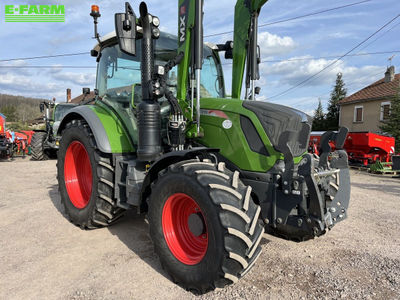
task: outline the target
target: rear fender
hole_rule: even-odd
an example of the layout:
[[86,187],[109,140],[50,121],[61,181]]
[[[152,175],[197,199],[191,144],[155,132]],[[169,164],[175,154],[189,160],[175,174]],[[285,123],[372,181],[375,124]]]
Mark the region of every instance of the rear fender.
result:
[[136,151],[129,135],[126,131],[117,117],[110,111],[98,106],[93,105],[89,106],[83,105],[72,109],[63,118],[57,131],[57,136],[61,136],[63,131],[68,123],[74,120],[85,120],[88,124],[95,138],[98,149],[104,153],[131,153]]

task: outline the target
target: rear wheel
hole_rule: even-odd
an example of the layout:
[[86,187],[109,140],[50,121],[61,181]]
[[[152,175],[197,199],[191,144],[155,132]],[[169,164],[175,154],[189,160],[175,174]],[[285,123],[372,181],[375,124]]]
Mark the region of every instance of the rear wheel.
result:
[[35,132],[33,136],[32,135],[31,145],[32,159],[38,161],[46,160],[49,159],[48,155],[45,153],[44,148],[44,144],[46,140],[47,134],[46,132]]
[[68,124],[63,132],[58,155],[58,178],[61,200],[70,221],[83,229],[90,229],[98,227],[108,226],[118,219],[123,214],[124,209],[117,207],[114,197],[114,170],[110,156],[97,150],[95,140],[88,125],[83,121],[77,120]]
[[152,187],[152,192],[149,202],[149,214],[150,234],[159,257],[164,268],[171,276],[173,280],[188,290],[203,293],[235,282],[249,271],[261,253],[260,243],[264,230],[259,218],[261,208],[251,200],[251,188],[246,186],[240,181],[238,172],[233,173],[224,167],[223,163],[216,165],[208,161],[204,162],[194,160],[183,162],[170,166],[168,170],[163,171]]

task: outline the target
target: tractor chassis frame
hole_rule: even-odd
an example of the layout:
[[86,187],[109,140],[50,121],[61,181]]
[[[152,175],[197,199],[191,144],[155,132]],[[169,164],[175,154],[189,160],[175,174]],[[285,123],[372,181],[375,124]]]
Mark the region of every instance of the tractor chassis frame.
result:
[[150,166],[147,164],[139,161],[135,155],[129,154],[113,154],[114,169],[115,169],[114,191],[118,206],[125,209],[136,207],[139,214],[147,211],[147,199],[151,192],[151,183],[157,179],[159,172],[167,168],[171,165],[181,161],[199,158],[216,160],[216,154],[220,151],[217,149],[202,147],[196,147],[191,149],[180,151],[176,151],[165,154]]

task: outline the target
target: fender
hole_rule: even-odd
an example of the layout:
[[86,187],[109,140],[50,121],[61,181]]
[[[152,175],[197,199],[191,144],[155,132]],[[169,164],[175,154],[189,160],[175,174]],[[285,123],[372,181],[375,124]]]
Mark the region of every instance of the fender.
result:
[[57,135],[60,136],[68,123],[74,120],[82,119],[87,122],[95,138],[97,146],[102,153],[131,153],[136,151],[129,136],[126,132],[118,118],[109,111],[99,106],[82,105],[72,109],[64,116],[57,131]]
[[148,207],[144,208],[143,207],[146,203],[146,198],[150,195],[151,191],[151,183],[156,180],[160,171],[166,168],[171,165],[181,161],[196,158],[197,156],[204,157],[204,158],[209,157],[211,153],[218,153],[219,149],[208,148],[204,147],[198,147],[182,151],[174,151],[162,156],[159,160],[155,162],[149,170],[144,180],[142,185],[141,200],[142,208],[140,209],[146,211]]

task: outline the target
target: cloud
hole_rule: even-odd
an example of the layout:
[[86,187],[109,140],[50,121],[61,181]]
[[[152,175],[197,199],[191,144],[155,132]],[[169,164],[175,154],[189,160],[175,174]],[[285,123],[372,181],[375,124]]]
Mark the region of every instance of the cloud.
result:
[[281,37],[277,35],[266,32],[259,33],[258,42],[260,46],[261,52],[261,57],[280,55],[288,53],[292,51],[296,48],[296,44],[292,38],[288,36]]
[[49,95],[60,90],[61,86],[55,83],[49,82],[45,83],[36,81],[33,77],[24,75],[20,75],[16,73],[12,72],[8,72],[1,75],[0,78],[0,87],[2,91],[5,90],[11,91],[18,92],[18,94],[39,95]]
[[302,56],[289,58],[295,61],[285,61],[272,64],[261,64],[262,77],[266,81],[262,84],[261,99],[290,106],[298,109],[312,115],[318,103],[320,97],[325,108],[328,102],[330,93],[335,83],[336,77],[339,72],[343,74],[343,79],[349,95],[371,84],[384,76],[385,66],[375,65],[356,66],[350,65],[344,60],[339,62],[303,85],[278,98],[270,98],[296,85],[317,73],[335,60],[315,59],[311,56]]
[[63,71],[61,67],[56,67],[50,71],[51,77],[56,80],[64,82],[64,84],[67,82],[80,86],[88,86],[93,87],[95,84],[96,79],[96,75],[95,72],[87,73],[83,73],[67,72]]
[[49,74],[55,74],[62,71],[56,66],[49,72],[45,69],[14,68],[1,68],[1,65],[5,64],[8,66],[22,66],[29,65],[25,62],[17,61],[12,62],[8,62],[0,63],[0,89],[1,93],[9,94],[13,94],[25,96],[50,99],[54,97],[61,101],[63,101],[65,97],[65,81],[59,82],[53,80],[49,78]]
[[[286,85],[293,86],[316,74],[335,61],[334,60],[320,59],[314,59],[310,56],[302,56],[289,58],[295,61],[285,61],[272,64],[262,64],[261,69],[262,73],[267,76],[273,76],[276,81],[276,76],[279,85]],[[373,66],[369,65],[361,67],[347,66],[345,61],[342,60],[321,73],[311,80],[304,84],[307,86],[316,86],[326,84],[333,84],[337,74],[339,72],[343,74],[345,80],[367,85],[371,81],[371,76],[375,75],[381,71],[383,76],[384,68],[381,66]]]
[[16,60],[14,61],[0,62],[0,76],[5,76],[3,75],[18,70],[19,75],[32,75],[32,72],[27,68],[12,68],[15,67],[21,67],[26,66],[28,65],[26,61],[20,60]]

